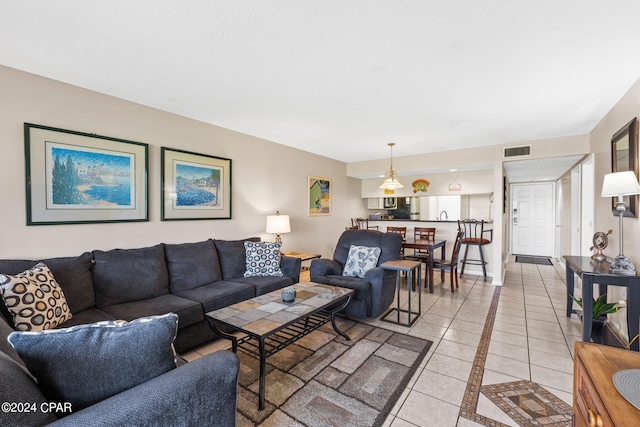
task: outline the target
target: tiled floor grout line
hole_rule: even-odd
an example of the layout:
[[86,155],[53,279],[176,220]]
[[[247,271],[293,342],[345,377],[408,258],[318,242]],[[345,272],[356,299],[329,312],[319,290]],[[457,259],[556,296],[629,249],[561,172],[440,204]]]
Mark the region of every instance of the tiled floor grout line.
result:
[[502,287],[498,286],[494,289],[494,293],[481,338],[474,360],[462,403],[460,409],[459,416],[484,425],[492,427],[509,427],[509,426],[476,413],[477,407],[487,354],[497,310],[499,300]]

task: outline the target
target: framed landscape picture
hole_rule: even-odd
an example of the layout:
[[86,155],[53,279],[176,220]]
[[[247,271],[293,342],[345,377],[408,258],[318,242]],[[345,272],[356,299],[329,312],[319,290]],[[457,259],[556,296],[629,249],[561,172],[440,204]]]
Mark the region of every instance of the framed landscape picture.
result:
[[331,215],[331,179],[314,176],[308,176],[308,216],[322,216]]
[[231,219],[231,160],[223,158],[163,147],[161,147],[161,175],[162,197],[161,220],[196,220],[219,219]]
[[128,221],[148,221],[148,145],[138,142],[32,124],[24,123],[25,143],[27,225],[71,224]]

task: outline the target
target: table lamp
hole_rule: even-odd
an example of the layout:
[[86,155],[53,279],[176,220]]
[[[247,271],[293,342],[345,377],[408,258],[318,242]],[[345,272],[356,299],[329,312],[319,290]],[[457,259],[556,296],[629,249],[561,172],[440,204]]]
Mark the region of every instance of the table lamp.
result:
[[290,226],[289,215],[281,215],[278,210],[275,215],[268,215],[266,225],[266,233],[276,234],[275,242],[282,242],[280,235],[284,233],[288,233],[291,231]]
[[616,210],[619,216],[619,254],[611,264],[611,268],[613,272],[618,274],[635,275],[636,271],[634,264],[623,254],[623,217],[626,209],[624,205],[623,197],[640,194],[640,185],[633,171],[626,171],[605,174],[601,196],[604,197],[617,197],[617,203]]

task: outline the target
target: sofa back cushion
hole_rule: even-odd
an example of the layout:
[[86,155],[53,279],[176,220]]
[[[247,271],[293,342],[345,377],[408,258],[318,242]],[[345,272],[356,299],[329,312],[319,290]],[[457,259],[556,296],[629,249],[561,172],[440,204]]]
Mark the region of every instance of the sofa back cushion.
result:
[[132,249],[116,249],[108,251],[93,250],[94,257],[93,276],[96,295],[96,306],[100,308],[127,302],[145,300],[169,293],[169,278],[162,243],[151,247]]
[[32,268],[39,262],[42,262],[48,266],[64,293],[71,313],[76,313],[91,307],[95,306],[95,300],[94,285],[91,271],[93,256],[90,252],[86,252],[77,257],[71,257],[53,258],[38,260],[0,260],[0,274],[4,274],[15,275]]
[[223,240],[214,240],[217,251],[223,278],[225,280],[229,280],[235,278],[239,278],[243,277],[246,270],[246,251],[244,245],[244,241],[256,242],[260,242],[259,236],[246,239],[233,241]]
[[165,255],[169,276],[169,285],[172,293],[188,290],[222,280],[222,274],[216,248],[212,239],[203,242],[178,244],[164,244]]

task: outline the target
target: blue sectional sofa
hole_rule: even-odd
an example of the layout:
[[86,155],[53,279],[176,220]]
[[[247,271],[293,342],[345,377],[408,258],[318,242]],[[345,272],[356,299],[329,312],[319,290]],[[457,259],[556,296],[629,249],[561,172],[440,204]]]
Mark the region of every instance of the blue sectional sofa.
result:
[[[0,273],[14,275],[31,268],[39,261],[44,262],[50,269],[63,291],[73,317],[58,327],[64,327],[106,320],[133,320],[140,317],[165,314],[171,312],[179,316],[178,332],[174,345],[179,353],[217,338],[205,319],[205,313],[220,308],[291,285],[299,281],[300,259],[282,255],[281,264],[283,276],[267,277],[243,277],[246,267],[246,257],[244,241],[260,241],[259,237],[235,241],[210,239],[201,242],[177,244],[160,244],[149,247],[130,249],[96,250],[73,257],[55,258],[39,260],[0,260]],[[0,309],[10,325],[12,318],[0,300]]]

